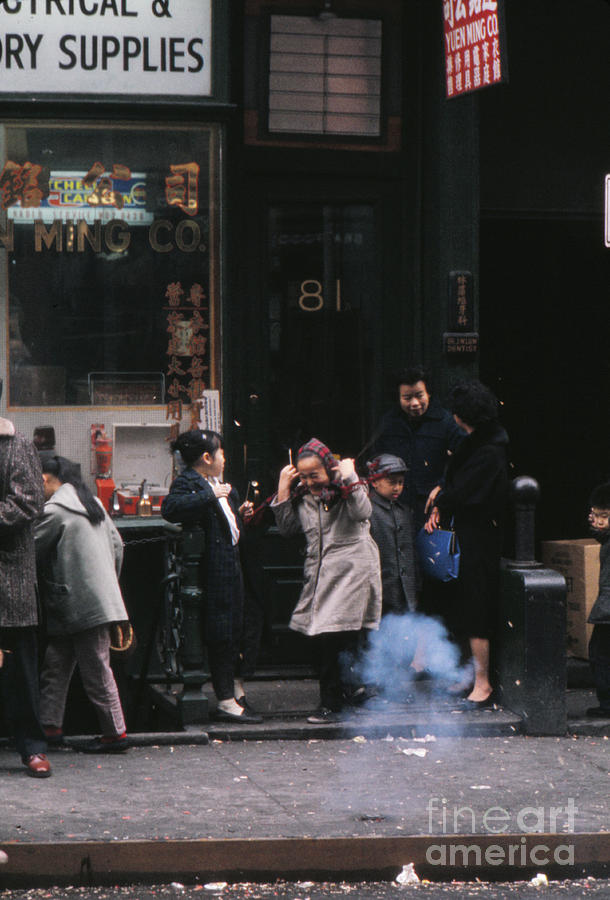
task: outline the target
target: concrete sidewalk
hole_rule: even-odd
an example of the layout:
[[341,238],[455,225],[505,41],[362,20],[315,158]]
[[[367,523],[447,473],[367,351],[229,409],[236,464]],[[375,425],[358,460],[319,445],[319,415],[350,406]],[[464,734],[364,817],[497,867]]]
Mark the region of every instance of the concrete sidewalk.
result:
[[[90,756],[66,749],[52,754],[53,777],[42,781],[29,778],[13,750],[0,748],[2,799],[0,843],[10,860],[0,871],[0,885],[104,882],[143,879],[269,880],[278,877],[393,877],[404,863],[414,862],[419,873],[433,878],[459,877],[523,877],[534,870],[558,877],[604,871],[610,859],[609,734],[532,739],[510,730],[509,714],[497,709],[466,713],[424,711],[417,727],[404,708],[358,714],[341,726],[310,726],[294,707],[295,718],[265,719],[265,733],[242,741],[244,726],[194,728],[187,732],[132,736],[137,746],[118,756]],[[293,703],[311,704],[313,685],[291,686]],[[576,691],[571,698],[571,706],[592,705],[588,691]],[[299,729],[290,740],[269,740],[274,729]],[[259,706],[271,688],[259,688]],[[447,721],[463,723],[448,731]]]

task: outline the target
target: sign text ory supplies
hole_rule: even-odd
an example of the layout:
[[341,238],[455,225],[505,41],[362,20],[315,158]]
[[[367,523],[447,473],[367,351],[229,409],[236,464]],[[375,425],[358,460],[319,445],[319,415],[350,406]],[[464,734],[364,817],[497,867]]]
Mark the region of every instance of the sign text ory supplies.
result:
[[3,93],[11,95],[144,95],[205,97],[211,95],[211,0],[0,0],[0,82]]
[[442,0],[443,7],[446,95],[449,99],[508,80],[508,70],[503,12],[503,0]]

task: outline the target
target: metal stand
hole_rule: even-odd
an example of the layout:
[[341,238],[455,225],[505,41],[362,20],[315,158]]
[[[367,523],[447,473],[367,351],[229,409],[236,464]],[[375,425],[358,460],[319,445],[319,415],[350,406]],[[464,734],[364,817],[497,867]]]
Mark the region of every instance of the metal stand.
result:
[[208,721],[208,701],[201,691],[202,686],[209,678],[207,667],[207,655],[203,640],[203,595],[200,585],[200,573],[201,558],[205,551],[205,536],[202,529],[197,528],[183,531],[181,543],[182,566],[178,599],[182,610],[181,644],[178,655],[179,669],[183,685],[183,692],[176,698],[181,721],[184,726]]
[[[202,528],[184,529],[170,542],[166,554],[166,574],[163,580],[158,612],[154,620],[140,676],[140,685],[148,684],[155,704],[169,714],[182,729],[208,722],[208,699],[200,689],[209,679],[206,650],[203,639],[203,617],[204,600],[199,577],[201,558],[205,551],[205,536]],[[152,678],[148,675],[152,649],[156,642],[165,676]],[[174,690],[175,685],[182,685],[181,693]]]

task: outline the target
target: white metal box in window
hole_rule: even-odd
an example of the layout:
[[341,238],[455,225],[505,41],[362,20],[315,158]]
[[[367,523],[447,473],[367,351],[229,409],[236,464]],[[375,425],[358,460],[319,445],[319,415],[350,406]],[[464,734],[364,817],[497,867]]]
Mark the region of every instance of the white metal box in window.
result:
[[158,511],[162,499],[168,492],[172,474],[172,459],[169,446],[170,432],[170,425],[162,424],[128,424],[118,423],[113,425],[113,456],[112,471],[113,479],[119,492],[124,494],[126,500],[131,496],[136,495],[143,480],[147,482],[154,512]]

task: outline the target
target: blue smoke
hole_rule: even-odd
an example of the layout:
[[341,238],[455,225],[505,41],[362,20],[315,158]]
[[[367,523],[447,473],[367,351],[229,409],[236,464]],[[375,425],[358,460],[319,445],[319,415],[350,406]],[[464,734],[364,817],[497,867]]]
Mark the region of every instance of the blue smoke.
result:
[[359,676],[364,684],[375,684],[382,693],[393,693],[398,686],[397,679],[403,685],[408,682],[414,671],[409,667],[416,651],[423,652],[423,663],[433,678],[448,682],[460,682],[465,677],[465,669],[460,664],[460,651],[458,646],[449,639],[447,628],[438,620],[413,611],[402,615],[390,614],[383,617],[378,630],[369,633],[366,648],[359,662]]

